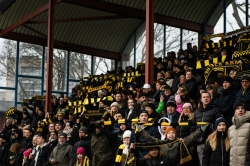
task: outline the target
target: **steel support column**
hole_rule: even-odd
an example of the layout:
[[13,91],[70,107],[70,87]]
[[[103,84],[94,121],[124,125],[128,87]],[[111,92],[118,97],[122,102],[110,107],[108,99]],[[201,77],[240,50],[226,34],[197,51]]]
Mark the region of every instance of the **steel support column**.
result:
[[146,58],[145,75],[145,83],[152,84],[153,84],[154,80],[154,0],[146,0]]
[[53,58],[54,40],[54,19],[55,5],[55,1],[53,0],[49,0],[48,18],[48,31],[47,48],[47,67],[46,92],[46,107],[45,111],[51,111],[52,105],[52,100],[51,102],[52,97],[52,93],[53,75]]
[[226,0],[223,0],[223,6],[224,20],[223,18],[224,24],[222,25],[224,25],[223,29],[224,27],[224,33],[226,33]]
[[70,68],[70,58],[71,52],[69,51],[67,51],[67,63],[66,70],[67,76],[66,74],[67,79],[66,84],[66,95],[69,96],[70,96],[69,91],[69,81],[70,83],[69,79],[70,71],[69,72]]
[[249,12],[248,5],[249,1],[247,0],[246,1],[246,10],[245,8],[246,12],[246,26],[250,25],[249,24],[248,17]]
[[45,53],[46,55],[45,49],[46,51],[45,46],[43,46],[42,57],[42,77],[41,84],[42,82],[41,89],[41,95],[43,95],[44,85],[44,79],[45,81],[44,77],[45,73],[44,75],[45,71],[45,56],[46,58]]
[[136,30],[134,33],[134,63],[133,61],[134,65],[134,68],[138,67],[136,65]]
[[183,30],[184,29],[180,28],[180,49],[183,49]]
[[17,40],[16,55],[16,64],[15,69],[16,67],[15,72],[16,70],[15,77],[15,92],[14,101],[15,107],[17,107],[18,93],[18,81],[19,67],[19,46],[20,42],[18,41]]
[[163,48],[163,54],[165,58],[166,56],[166,25],[164,25],[164,35]]

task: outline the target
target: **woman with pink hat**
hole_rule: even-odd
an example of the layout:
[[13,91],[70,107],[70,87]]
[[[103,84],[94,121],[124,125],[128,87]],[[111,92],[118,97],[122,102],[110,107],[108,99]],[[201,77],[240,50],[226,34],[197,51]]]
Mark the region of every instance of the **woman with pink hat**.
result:
[[75,164],[73,165],[76,166],[88,166],[90,165],[90,161],[89,159],[85,154],[85,149],[82,147],[78,147],[76,152],[77,156],[77,159]]

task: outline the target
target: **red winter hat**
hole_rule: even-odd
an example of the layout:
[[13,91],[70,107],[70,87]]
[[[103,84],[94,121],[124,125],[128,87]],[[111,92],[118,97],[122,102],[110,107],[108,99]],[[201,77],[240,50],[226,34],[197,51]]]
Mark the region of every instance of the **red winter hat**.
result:
[[85,149],[83,147],[79,147],[78,149],[77,147],[77,155],[80,154],[86,155],[85,154]]
[[29,157],[30,154],[32,150],[32,148],[31,148],[27,149],[27,150],[23,152],[23,156],[25,157]]

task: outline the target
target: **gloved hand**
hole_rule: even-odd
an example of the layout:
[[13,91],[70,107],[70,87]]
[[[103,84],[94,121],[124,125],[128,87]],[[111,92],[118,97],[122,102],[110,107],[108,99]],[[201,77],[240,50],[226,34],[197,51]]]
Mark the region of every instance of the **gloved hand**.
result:
[[145,126],[141,125],[135,124],[135,128],[136,126],[135,131],[137,127],[139,133],[140,132],[143,130],[144,130]]
[[210,123],[205,124],[207,125],[201,126],[201,131],[204,132],[207,130],[208,127],[209,129]]

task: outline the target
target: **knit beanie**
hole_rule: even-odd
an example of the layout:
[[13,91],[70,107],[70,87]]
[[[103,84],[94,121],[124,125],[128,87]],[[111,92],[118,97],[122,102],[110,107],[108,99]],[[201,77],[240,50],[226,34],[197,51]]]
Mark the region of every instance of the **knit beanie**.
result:
[[30,153],[32,152],[32,148],[31,148],[27,149],[27,150],[23,152],[23,156],[25,157],[29,157]]
[[129,139],[131,135],[131,131],[130,130],[126,130],[123,134],[123,139],[128,137]]
[[165,135],[166,137],[169,131],[173,131],[175,134],[176,136],[176,130],[172,127],[168,127],[165,132]]
[[139,112],[139,117],[140,115],[140,114],[145,113],[148,115],[148,112],[146,110],[142,110]]
[[170,98],[167,102],[166,106],[167,104],[167,108],[168,106],[172,106],[176,108],[177,108],[177,106],[174,98]]
[[82,131],[82,132],[87,133],[88,131],[88,130],[85,126],[81,126],[79,130],[79,132]]
[[243,103],[239,102],[235,102],[233,106],[233,108],[234,112],[237,108],[237,107],[241,106],[245,108],[245,105]]
[[155,108],[155,105],[152,103],[147,103],[145,107],[150,107],[154,112]]
[[188,107],[192,110],[190,111],[193,111],[192,105],[189,103],[184,103],[182,107],[182,108],[187,107]]
[[246,80],[250,81],[250,76],[247,74],[243,74],[241,78],[241,82],[242,80]]
[[110,107],[115,106],[119,108],[119,103],[117,102],[113,102]]
[[224,76],[223,82],[226,81],[230,83],[232,85],[233,85],[233,81],[232,77],[228,76],[226,76],[225,78]]
[[225,122],[226,126],[227,125],[227,121],[222,117],[219,117],[221,118],[216,119],[214,127],[215,131],[216,130],[218,125],[219,125],[220,122]]
[[82,147],[78,147],[77,150],[77,155],[80,154],[86,155],[85,154],[85,149]]

